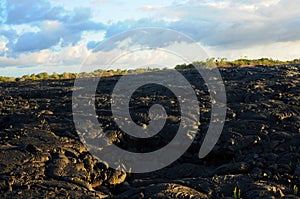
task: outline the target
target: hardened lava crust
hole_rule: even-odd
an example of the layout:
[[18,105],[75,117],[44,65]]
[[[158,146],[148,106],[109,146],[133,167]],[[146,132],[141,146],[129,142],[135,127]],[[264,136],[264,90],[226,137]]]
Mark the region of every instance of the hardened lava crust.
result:
[[[208,90],[197,71],[192,69],[180,70],[184,77],[192,84],[199,101],[200,111],[199,126],[193,143],[181,157],[170,165],[157,171],[139,174],[112,169],[104,162],[93,157],[80,140],[74,125],[72,110],[72,93],[74,89],[74,79],[13,82],[0,83],[0,198],[189,198],[295,198],[300,198],[300,178],[300,65],[281,65],[279,66],[231,67],[219,69],[224,82],[227,98],[227,116],[221,136],[212,151],[203,159],[198,159],[198,153],[210,121],[211,102]],[[148,110],[154,103],[159,103],[165,108],[168,115],[165,127],[156,135],[150,138],[144,139],[129,136],[120,130],[114,121],[111,111],[111,93],[120,76],[101,77],[96,94],[95,107],[99,125],[112,143],[125,150],[142,153],[156,150],[164,146],[174,138],[180,122],[180,109],[177,105],[176,96],[160,85],[146,85],[134,93],[130,102],[132,120],[142,126],[149,122]]]

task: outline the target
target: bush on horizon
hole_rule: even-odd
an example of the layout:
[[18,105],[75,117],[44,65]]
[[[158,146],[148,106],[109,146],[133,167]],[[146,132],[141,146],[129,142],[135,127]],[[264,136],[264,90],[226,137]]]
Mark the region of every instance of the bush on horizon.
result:
[[[169,68],[159,69],[161,68],[154,68],[146,67],[148,68],[127,69],[107,70],[103,70],[99,69],[92,72],[71,73],[67,72],[60,74],[55,73],[49,74],[47,72],[43,72],[38,74],[25,75],[17,78],[0,76],[0,82],[8,82],[19,81],[17,82],[39,80],[52,79],[57,80],[62,79],[66,79],[83,78],[99,76],[106,76],[121,75],[147,72],[152,71],[165,70]],[[225,58],[217,58],[211,57],[213,58],[206,59],[206,61],[198,61],[188,64],[175,65],[175,69],[178,70],[194,68],[194,65],[210,68],[215,66],[220,67],[245,66],[271,66],[287,64],[300,64],[300,59],[295,59],[290,61],[286,61],[274,60],[270,58],[250,59],[243,58],[232,61],[229,61]]]

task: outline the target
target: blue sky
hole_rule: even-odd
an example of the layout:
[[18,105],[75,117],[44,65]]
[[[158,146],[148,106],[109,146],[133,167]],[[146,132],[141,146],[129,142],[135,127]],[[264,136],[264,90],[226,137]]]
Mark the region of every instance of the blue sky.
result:
[[210,57],[226,57],[231,60],[243,57],[254,58],[267,57],[284,60],[299,58],[300,46],[300,2],[293,0],[185,0],[122,1],[118,0],[64,0],[60,1],[50,0],[0,0],[0,75],[11,76],[20,76],[27,74],[44,72],[78,72],[81,64],[91,52],[92,47],[122,32],[144,27],[157,27],[171,29],[187,35],[200,44]]

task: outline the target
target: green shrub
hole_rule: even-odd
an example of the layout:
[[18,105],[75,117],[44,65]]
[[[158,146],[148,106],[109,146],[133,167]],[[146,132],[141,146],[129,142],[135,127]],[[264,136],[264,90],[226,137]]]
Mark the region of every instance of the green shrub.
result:
[[[21,77],[17,78],[7,77],[0,76],[0,82],[17,81],[37,80],[48,79],[73,79],[79,77],[83,78],[86,77],[105,76],[122,75],[136,73],[142,73],[152,71],[164,70],[168,70],[168,68],[152,68],[149,67],[145,68],[129,69],[105,70],[99,69],[92,72],[82,72],[78,74],[74,73],[65,72],[61,74],[54,73],[50,75],[45,72],[37,74],[25,75]],[[246,57],[240,59],[229,61],[225,58],[216,58],[218,59],[212,57],[203,61],[196,61],[192,63],[188,64],[184,64],[176,65],[174,69],[188,69],[196,67],[194,66],[212,67],[219,66],[217,67],[240,66],[254,66],[259,65],[270,66],[288,64],[300,64],[300,59],[295,59],[291,61],[286,61],[274,60],[270,58],[251,59],[247,59]]]

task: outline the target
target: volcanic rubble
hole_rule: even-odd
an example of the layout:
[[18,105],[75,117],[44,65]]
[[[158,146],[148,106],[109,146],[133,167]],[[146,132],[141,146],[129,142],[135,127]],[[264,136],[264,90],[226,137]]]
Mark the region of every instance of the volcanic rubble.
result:
[[[73,80],[48,80],[0,83],[0,198],[196,198],[299,198],[300,178],[300,65],[283,65],[281,66],[232,67],[219,69],[224,82],[227,98],[227,110],[226,119],[222,133],[215,147],[205,158],[199,159],[198,153],[211,119],[211,102],[209,91],[199,73],[192,69],[178,71],[193,85],[199,101],[200,109],[199,125],[193,143],[185,153],[177,160],[163,169],[146,173],[126,172],[120,169],[111,169],[109,165],[93,156],[82,143],[74,124],[72,110],[72,94],[75,89]],[[127,135],[116,125],[111,112],[111,95],[114,87],[120,76],[101,77],[96,94],[95,103],[97,117],[100,125],[107,137],[112,142],[125,150],[140,152],[154,151],[165,146],[174,138],[181,119],[177,98],[172,92],[160,85],[151,84],[144,86],[135,91],[130,102],[132,120],[139,125],[147,124],[149,120],[148,110],[153,104],[159,103],[167,110],[168,116],[165,126],[158,134],[150,138],[138,138]]]

